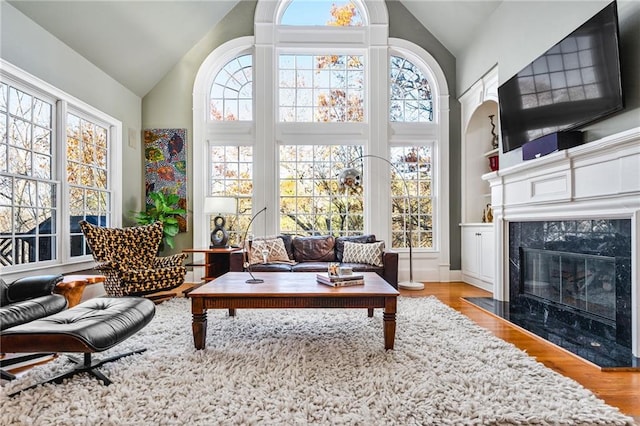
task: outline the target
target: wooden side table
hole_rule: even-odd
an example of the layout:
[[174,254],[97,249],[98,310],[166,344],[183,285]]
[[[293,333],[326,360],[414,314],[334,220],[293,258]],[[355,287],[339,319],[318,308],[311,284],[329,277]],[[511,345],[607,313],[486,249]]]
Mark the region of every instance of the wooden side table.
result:
[[196,267],[204,267],[204,276],[201,277],[201,280],[206,282],[214,279],[230,271],[230,256],[232,252],[240,250],[242,248],[235,248],[231,247],[229,248],[192,249],[185,249],[181,252],[193,254],[199,253],[204,254],[204,263],[199,263],[194,260],[193,262],[185,264],[185,266]]
[[63,277],[63,281],[57,284],[54,290],[55,293],[63,295],[67,299],[68,305],[68,309],[80,303],[84,290],[87,285],[105,282],[106,277],[99,275],[68,275]]

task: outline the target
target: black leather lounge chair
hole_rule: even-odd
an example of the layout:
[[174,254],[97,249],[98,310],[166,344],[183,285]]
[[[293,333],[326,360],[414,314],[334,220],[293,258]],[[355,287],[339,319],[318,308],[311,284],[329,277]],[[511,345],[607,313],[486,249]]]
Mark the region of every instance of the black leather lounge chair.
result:
[[[0,332],[15,326],[55,314],[67,308],[67,300],[61,295],[52,293],[56,285],[63,279],[62,275],[42,275],[17,279],[9,284],[0,277]],[[36,353],[12,358],[8,360],[0,359],[0,367],[5,367],[40,357],[42,353]],[[16,377],[7,371],[0,369],[1,379],[12,380]],[[11,353],[4,346],[0,346],[3,353]]]
[[[138,297],[106,298],[90,299],[70,309],[3,330],[0,336],[0,346],[9,353],[32,352],[84,353],[84,361],[69,357],[77,365],[72,369],[48,380],[44,383],[58,383],[78,373],[87,372],[108,385],[112,382],[96,368],[102,365],[133,354],[144,352],[146,348],[113,356],[96,362],[92,360],[92,353],[105,351],[130,337],[149,323],[155,314],[155,304],[150,300]],[[39,383],[9,395],[13,396],[39,385]]]

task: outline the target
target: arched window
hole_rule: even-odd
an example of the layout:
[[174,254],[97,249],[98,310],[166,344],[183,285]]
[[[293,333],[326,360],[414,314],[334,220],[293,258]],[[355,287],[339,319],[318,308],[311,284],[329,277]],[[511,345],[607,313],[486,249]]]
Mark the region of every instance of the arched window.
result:
[[237,120],[244,121],[253,120],[253,95],[252,54],[245,54],[234,58],[226,64],[216,75],[212,84],[210,94],[210,120],[233,121]]
[[[300,235],[331,234],[335,236],[372,233],[400,252],[400,280],[408,275],[408,230],[411,226],[411,246],[422,271],[417,270],[416,278],[424,280],[449,280],[438,275],[443,265],[448,265],[448,199],[440,195],[448,193],[448,92],[443,72],[433,57],[413,43],[388,37],[388,20],[385,3],[378,1],[257,1],[254,36],[220,46],[202,64],[194,86],[194,142],[196,149],[194,171],[195,180],[202,174],[202,195],[198,194],[199,184],[194,184],[194,240],[208,235],[198,228],[198,222],[207,223],[207,218],[197,210],[200,196],[231,195],[238,197],[245,217],[236,221],[241,230],[252,212],[267,207],[264,216],[254,221],[250,232],[256,235],[275,235],[281,233]],[[361,190],[347,193],[339,184],[340,172],[350,168],[361,174]],[[236,106],[251,97],[252,113],[245,122]],[[203,160],[197,157],[198,144],[208,148]],[[233,76],[239,73],[246,77],[244,86]],[[210,110],[200,115],[203,103]]]
[[434,117],[432,91],[428,80],[419,68],[408,59],[402,56],[390,55],[390,111],[389,119],[393,122],[432,122]]
[[363,25],[361,7],[358,2],[350,1],[322,0],[292,0],[284,4],[285,9],[280,19],[280,25],[311,26],[359,26]]

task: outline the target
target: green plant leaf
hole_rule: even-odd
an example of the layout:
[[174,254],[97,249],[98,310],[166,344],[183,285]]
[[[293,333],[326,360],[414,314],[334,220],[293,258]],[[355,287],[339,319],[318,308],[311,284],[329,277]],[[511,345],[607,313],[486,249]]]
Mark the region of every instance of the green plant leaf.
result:
[[176,194],[165,194],[160,191],[153,191],[147,195],[154,203],[148,204],[145,211],[137,212],[131,212],[135,215],[133,217],[139,225],[147,225],[158,221],[163,223],[163,240],[166,246],[170,248],[174,248],[174,236],[178,234],[179,230],[178,220],[176,216],[186,214],[186,210],[179,207],[180,197]]

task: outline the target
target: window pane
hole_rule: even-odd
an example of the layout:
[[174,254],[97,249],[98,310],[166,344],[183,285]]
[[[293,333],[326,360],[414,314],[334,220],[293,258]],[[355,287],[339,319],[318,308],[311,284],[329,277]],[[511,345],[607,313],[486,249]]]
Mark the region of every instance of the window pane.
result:
[[106,226],[110,223],[108,219],[111,215],[111,208],[109,186],[109,173],[107,167],[109,144],[109,133],[107,128],[97,123],[69,112],[67,116],[67,164],[66,177],[69,185],[66,197],[69,202],[70,248],[69,257],[82,256],[87,254],[84,237],[79,227],[79,222],[84,219],[91,223]]
[[390,103],[389,120],[393,122],[432,122],[434,118],[433,113],[433,105],[432,92],[428,80],[422,71],[415,65],[405,58],[397,56],[390,56]]
[[[284,122],[364,122],[364,68],[362,56],[333,55],[312,56],[308,55],[281,55],[279,63],[281,67],[279,71],[279,121]],[[296,67],[292,70],[287,68]]]
[[[237,202],[237,214],[224,214],[225,226],[229,236],[229,245],[239,245],[252,216],[251,203],[253,192],[252,170],[253,166],[253,148],[249,146],[215,146],[211,145],[209,149],[210,155],[210,177],[209,196],[235,197]],[[209,217],[210,230],[214,228],[214,214]]]
[[8,87],[5,83],[0,83],[0,111],[6,112],[7,110],[7,105]]
[[[56,185],[49,181],[52,177],[52,157],[51,126],[53,122],[53,105],[37,98],[22,90],[2,82],[0,98],[0,109],[9,113],[0,114],[0,174],[0,192],[0,265],[9,266],[55,259],[55,240],[50,235],[56,232],[55,213],[55,203]],[[21,176],[11,177],[5,173]]]
[[432,185],[431,146],[412,146],[410,147],[391,147],[390,152],[390,158],[393,165],[391,177],[392,215],[392,248],[408,247],[408,233],[411,232],[413,247],[433,248],[432,234],[433,226],[431,219],[433,195],[431,191]]
[[363,147],[359,146],[321,145],[312,146],[305,145],[284,145],[279,147],[280,161],[279,173],[280,209],[280,232],[301,235],[331,234],[335,236],[362,234],[364,227],[363,212],[363,198],[361,192],[346,196],[343,189],[339,187],[338,180],[339,172],[347,167],[350,161],[361,156]]
[[363,26],[362,14],[360,10],[352,1],[320,0],[292,0],[287,7],[280,20],[280,25],[297,25],[320,26]]
[[214,79],[210,92],[209,115],[211,120],[218,121],[234,121],[238,120],[249,121],[253,119],[252,102],[253,98],[252,77],[252,55],[246,54],[233,59],[223,66]]
[[26,93],[22,91],[12,87],[10,87],[9,92],[9,110],[10,114],[27,121],[31,121],[32,97]]

